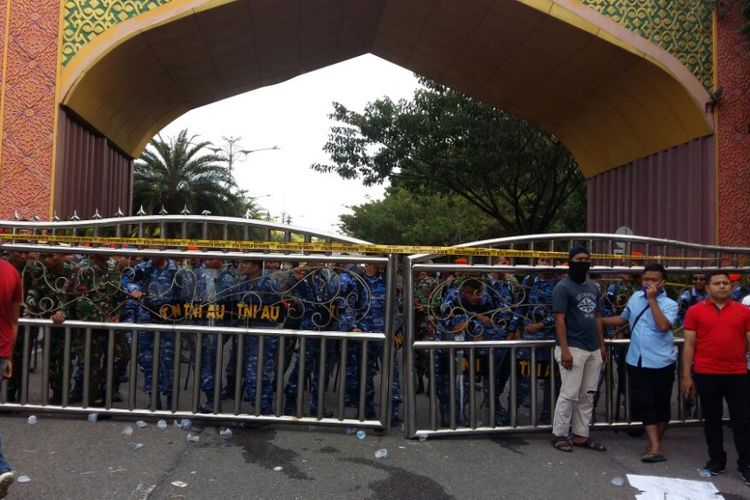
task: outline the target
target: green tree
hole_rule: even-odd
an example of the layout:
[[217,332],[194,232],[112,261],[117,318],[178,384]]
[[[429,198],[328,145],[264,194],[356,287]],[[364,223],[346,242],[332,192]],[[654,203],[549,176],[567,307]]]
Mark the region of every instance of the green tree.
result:
[[[415,193],[448,193],[458,195],[495,221],[504,235],[542,233],[562,224],[557,218],[565,209],[581,205],[584,194],[584,180],[574,159],[559,140],[529,123],[425,78],[420,78],[421,87],[416,90],[412,99],[395,102],[386,97],[367,104],[363,113],[355,112],[336,102],[331,118],[337,121],[323,149],[332,157],[330,164],[314,164],[311,168],[323,172],[335,172],[345,178],[361,178],[366,186],[386,181]],[[580,226],[585,226],[585,212],[577,214]]]
[[211,143],[207,141],[196,141],[196,136],[188,137],[188,130],[181,130],[177,136],[165,140],[159,135],[152,139],[140,158],[135,162],[134,181],[134,207],[143,206],[147,212],[152,213],[160,210],[162,206],[171,214],[177,214],[186,206],[191,213],[198,214],[206,209],[214,215],[243,216],[249,209],[252,214],[256,209],[251,199],[247,198],[244,191],[238,189],[232,173],[225,165],[222,156],[206,152]]
[[384,199],[351,207],[352,213],[340,216],[342,230],[354,237],[382,244],[451,245],[498,236],[498,227],[495,221],[459,196],[445,193],[423,194],[414,194],[403,188],[389,188]]

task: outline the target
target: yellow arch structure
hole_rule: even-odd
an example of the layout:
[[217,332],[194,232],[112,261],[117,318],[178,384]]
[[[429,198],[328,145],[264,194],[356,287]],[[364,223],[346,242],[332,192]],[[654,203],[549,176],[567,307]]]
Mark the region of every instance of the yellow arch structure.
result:
[[132,156],[137,157],[155,133],[186,111],[369,52],[535,123],[560,138],[576,157],[584,174],[588,177],[712,132],[713,120],[707,105],[711,97],[698,80],[672,55],[575,0],[475,0],[464,2],[412,0],[344,0],[271,2],[254,0],[175,0],[163,6],[121,23],[95,38],[70,61],[61,74],[62,103]]

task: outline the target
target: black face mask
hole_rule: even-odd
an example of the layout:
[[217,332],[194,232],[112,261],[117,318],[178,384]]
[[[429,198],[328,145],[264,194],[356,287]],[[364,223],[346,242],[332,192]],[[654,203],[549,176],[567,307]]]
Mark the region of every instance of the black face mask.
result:
[[570,278],[574,281],[578,283],[583,283],[590,268],[591,264],[590,262],[570,262],[568,274]]

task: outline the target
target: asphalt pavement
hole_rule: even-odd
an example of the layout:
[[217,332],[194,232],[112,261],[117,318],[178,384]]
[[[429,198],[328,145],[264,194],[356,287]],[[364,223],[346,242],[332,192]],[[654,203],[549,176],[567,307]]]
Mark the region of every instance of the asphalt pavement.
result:
[[[158,429],[155,421],[148,421],[146,428],[138,428],[133,420],[111,420],[92,423],[81,416],[68,418],[39,414],[37,424],[27,424],[27,414],[3,414],[0,420],[4,451],[18,475],[28,476],[30,482],[13,484],[9,499],[240,499],[372,499],[389,498],[422,499],[552,498],[559,499],[633,499],[638,492],[627,483],[626,474],[641,474],[713,482],[726,500],[750,498],[750,490],[731,466],[726,474],[706,480],[698,471],[705,461],[705,449],[701,427],[669,429],[664,447],[669,461],[657,464],[644,464],[639,459],[646,442],[612,430],[594,430],[593,437],[610,447],[606,452],[577,449],[572,453],[563,453],[551,448],[547,434],[525,433],[430,439],[424,441],[404,439],[397,430],[381,436],[369,430],[362,441],[344,429],[288,425],[230,426],[231,437],[220,436],[221,427],[203,426],[197,421],[189,431],[174,427],[170,419],[168,429]],[[727,429],[726,441],[732,463],[736,458],[731,441],[731,430]],[[134,428],[131,436],[122,435],[126,425]],[[376,459],[375,453],[384,448],[388,456]],[[613,485],[613,478],[624,478],[624,486]],[[200,440],[187,442],[188,432]]]

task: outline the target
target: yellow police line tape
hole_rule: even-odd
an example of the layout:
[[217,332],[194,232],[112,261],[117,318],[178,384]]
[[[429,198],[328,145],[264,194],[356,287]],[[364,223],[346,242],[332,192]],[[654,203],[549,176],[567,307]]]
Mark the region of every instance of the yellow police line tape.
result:
[[[23,242],[34,244],[55,244],[111,246],[115,245],[126,246],[130,245],[144,247],[187,248],[248,251],[254,250],[271,251],[322,252],[337,252],[371,254],[427,254],[457,256],[479,256],[519,258],[529,258],[568,259],[568,252],[520,250],[483,247],[457,247],[368,244],[360,244],[317,242],[293,242],[188,239],[144,238],[18,234],[6,234],[0,234],[0,246],[4,241]],[[592,253],[592,259],[599,260],[605,259],[622,260],[713,260],[715,257],[685,257],[606,254]]]

